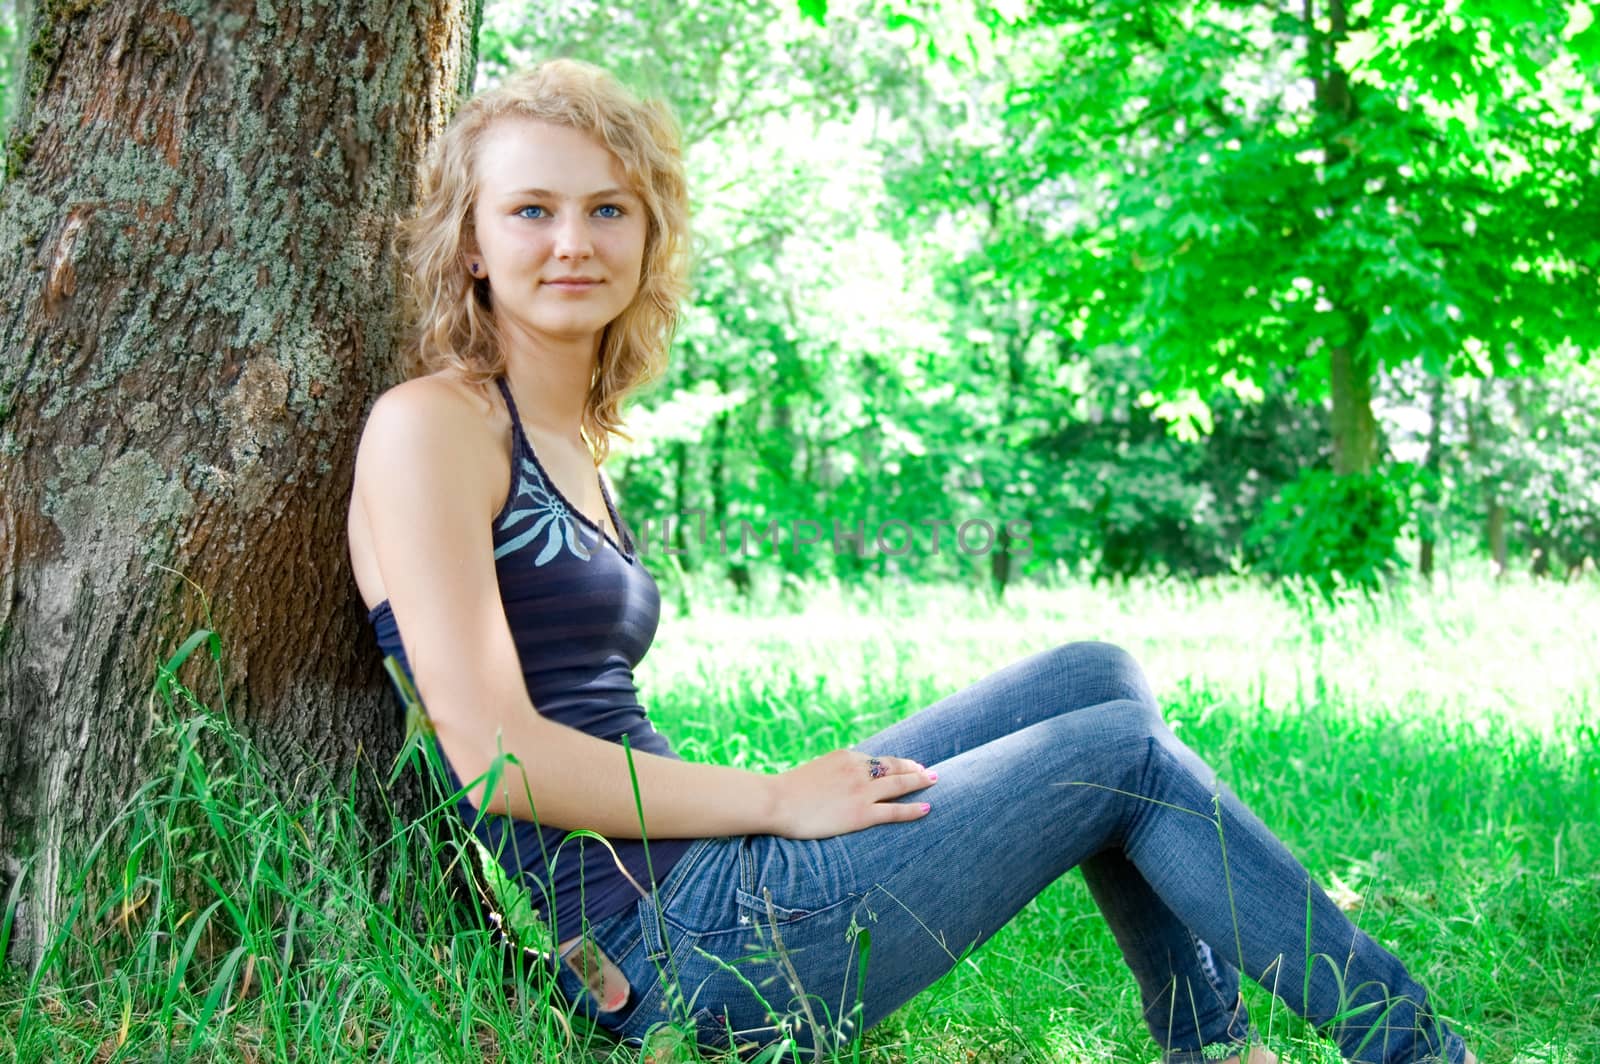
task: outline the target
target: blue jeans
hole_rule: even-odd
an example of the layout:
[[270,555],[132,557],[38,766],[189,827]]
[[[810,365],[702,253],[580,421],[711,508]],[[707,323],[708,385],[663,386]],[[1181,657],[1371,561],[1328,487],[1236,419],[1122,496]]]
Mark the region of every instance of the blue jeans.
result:
[[[653,896],[592,926],[592,940],[621,967],[634,992],[627,1008],[595,1018],[625,1040],[637,1040],[663,1022],[692,1023],[695,1040],[712,1048],[792,1037],[803,1047],[828,1049],[876,1023],[949,970],[964,951],[985,941],[1055,879],[1079,867],[1138,983],[1148,1026],[1168,1062],[1200,1061],[1205,1047],[1243,1046],[1251,1033],[1238,990],[1241,969],[1334,1039],[1347,1059],[1366,1062],[1463,1061],[1464,1045],[1432,1012],[1426,992],[1396,959],[1350,922],[1285,848],[1165,726],[1142,671],[1125,652],[1106,644],[1074,643],[1033,655],[860,743],[864,752],[912,758],[938,771],[938,784],[905,800],[932,803],[926,817],[813,842],[760,835],[702,840],[683,856]],[[562,967],[557,984],[578,1009],[596,1015],[578,977]],[[857,929],[871,931],[865,980],[861,982]]]

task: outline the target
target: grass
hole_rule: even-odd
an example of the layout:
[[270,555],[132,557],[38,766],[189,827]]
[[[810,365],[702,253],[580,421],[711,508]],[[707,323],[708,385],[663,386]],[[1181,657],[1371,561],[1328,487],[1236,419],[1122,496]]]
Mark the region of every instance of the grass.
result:
[[[1145,662],[1176,729],[1349,905],[1360,924],[1407,960],[1485,1060],[1576,1064],[1600,1059],[1600,604],[1592,585],[1464,583],[1306,613],[1249,583],[1016,589],[1001,607],[955,588],[814,588],[804,612],[695,598],[693,616],[668,616],[638,680],[656,721],[686,756],[773,770],[851,742],[1020,655],[1069,639],[1100,638],[1124,644]],[[103,846],[72,873],[73,907],[39,968],[0,977],[0,1056],[26,1061],[529,1060],[569,1063],[637,1059],[567,1022],[541,979],[518,968],[463,891],[436,817],[370,830],[350,789],[273,776],[223,719],[176,700],[159,766]],[[866,1038],[862,1061],[1150,1061],[1157,1054],[1140,1021],[1134,987],[1079,878],[1066,876],[992,941]],[[1269,1043],[1289,1060],[1333,1061],[1332,1051],[1262,992],[1251,1008]]]

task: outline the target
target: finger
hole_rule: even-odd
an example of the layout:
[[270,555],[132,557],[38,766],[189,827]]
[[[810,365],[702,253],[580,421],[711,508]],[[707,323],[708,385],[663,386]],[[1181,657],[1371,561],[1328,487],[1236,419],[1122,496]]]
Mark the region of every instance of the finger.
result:
[[907,803],[893,802],[883,802],[873,806],[872,810],[876,817],[876,823],[889,823],[914,821],[927,815],[931,808],[929,803],[911,802]]
[[925,767],[914,761],[905,758],[884,756],[869,756],[866,761],[869,776],[874,779],[907,774],[929,774]]
[[931,786],[932,782],[926,774],[918,774],[902,773],[873,781],[871,793],[875,802],[887,802]]

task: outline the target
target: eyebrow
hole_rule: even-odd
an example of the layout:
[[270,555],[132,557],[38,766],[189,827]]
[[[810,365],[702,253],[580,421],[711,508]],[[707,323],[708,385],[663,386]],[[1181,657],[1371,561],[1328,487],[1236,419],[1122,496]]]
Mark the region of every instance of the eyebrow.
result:
[[[541,188],[528,188],[511,192],[506,195],[510,198],[540,198],[555,199],[563,197],[561,193]],[[607,188],[590,193],[580,198],[589,199],[614,198],[622,196],[637,198],[637,194],[623,188]]]

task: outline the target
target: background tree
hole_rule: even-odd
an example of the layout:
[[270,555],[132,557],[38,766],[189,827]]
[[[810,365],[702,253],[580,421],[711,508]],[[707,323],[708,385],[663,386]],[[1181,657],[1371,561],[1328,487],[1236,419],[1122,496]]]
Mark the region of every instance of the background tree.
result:
[[[1565,344],[1582,353],[1600,346],[1595,213],[1600,191],[1593,112],[1599,36],[1586,4],[1453,5],[1446,11],[1381,3],[1309,3],[1289,9],[1229,2],[1080,3],[1045,0],[1014,25],[995,19],[1007,85],[999,100],[968,92],[900,181],[925,218],[984,219],[997,203],[1012,220],[966,256],[972,274],[1051,312],[1072,331],[1077,359],[1120,345],[1156,371],[1141,402],[1194,430],[1215,421],[1217,399],[1230,393],[1250,404],[1286,386],[1296,405],[1328,404],[1327,441],[1301,464],[1363,477],[1360,485],[1315,478],[1264,518],[1244,556],[1278,566],[1297,530],[1270,527],[1284,515],[1336,507],[1335,495],[1381,509],[1386,536],[1404,525],[1411,489],[1408,475],[1378,466],[1386,451],[1372,399],[1385,374],[1417,363],[1435,377],[1530,372]],[[1392,540],[1377,541],[1348,517],[1323,521],[1319,535],[1345,530],[1352,542],[1330,552],[1393,557]]]
[[226,707],[272,750],[300,752],[335,771],[397,747],[398,734],[347,566],[342,533],[359,418],[391,373],[397,339],[391,244],[394,220],[412,201],[415,164],[471,77],[474,0],[418,5],[394,0],[312,0],[296,5],[135,1],[113,4],[39,4],[30,15],[0,212],[0,644],[0,896],[26,874],[14,943],[26,953],[56,917],[61,864],[103,828],[129,780],[151,722],[148,694],[158,660],[195,628],[215,628],[226,640]]
[[[1289,10],[1207,0],[1169,4],[1038,2],[1018,23],[992,17],[1000,91],[973,91],[968,77],[893,174],[925,226],[953,221],[988,234],[962,253],[960,268],[997,298],[1036,308],[1072,339],[1054,375],[1082,379],[1066,363],[1105,363],[1107,351],[1131,352],[1114,379],[1089,368],[1090,392],[1114,392],[1139,379],[1139,402],[1192,437],[1231,430],[1221,421],[1256,407],[1326,411],[1323,445],[1271,456],[1299,432],[1266,435],[1262,466],[1222,479],[1195,453],[1180,458],[1165,489],[1157,450],[1129,453],[1093,506],[1112,519],[1091,534],[1104,570],[1125,571],[1143,562],[1117,545],[1194,541],[1203,510],[1247,517],[1225,521],[1236,562],[1323,576],[1334,557],[1372,575],[1392,564],[1414,491],[1439,481],[1378,463],[1388,454],[1373,398],[1388,375],[1417,364],[1434,377],[1535,372],[1555,349],[1586,353],[1600,343],[1591,306],[1600,295],[1594,228],[1597,32],[1588,5],[1455,5],[1445,12],[1381,3],[1308,3]],[[1306,468],[1308,478],[1277,506],[1261,510],[1266,500]],[[1364,523],[1334,512],[1349,503],[1377,518]],[[1199,486],[1224,485],[1221,500],[1194,494]],[[1095,437],[1077,423],[1061,442]],[[1306,551],[1307,538],[1341,538]]]
[[[1139,344],[1164,370],[1164,390],[1216,393],[1229,373],[1265,385],[1265,372],[1283,363],[1302,367],[1307,393],[1331,396],[1333,467],[1338,474],[1370,471],[1379,454],[1370,397],[1378,369],[1419,359],[1434,372],[1469,373],[1532,365],[1567,340],[1587,350],[1600,343],[1600,329],[1589,312],[1596,290],[1592,228],[1581,224],[1596,203],[1595,131],[1584,110],[1594,91],[1578,71],[1589,47],[1563,42],[1571,18],[1567,4],[1458,5],[1451,11],[1333,0],[1274,15],[1255,5],[1216,3],[1040,5],[1061,51],[1018,96],[1016,157],[1039,184],[1066,172],[1081,175],[1057,206],[1074,205],[1086,221],[1062,235],[1057,254],[1072,255],[1074,286],[1062,296],[1090,309],[1100,336]],[[1121,170],[1115,180],[1084,179]]]

